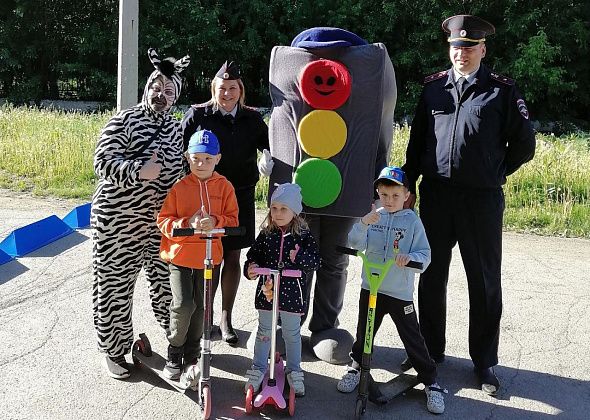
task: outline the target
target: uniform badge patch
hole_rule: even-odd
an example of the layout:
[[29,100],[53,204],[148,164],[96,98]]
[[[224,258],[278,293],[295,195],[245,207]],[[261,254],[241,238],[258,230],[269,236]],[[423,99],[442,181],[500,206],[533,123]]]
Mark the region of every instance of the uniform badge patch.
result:
[[414,312],[414,308],[413,304],[411,304],[409,305],[404,307],[404,314],[407,315],[413,312]]
[[517,106],[520,113],[524,118],[528,120],[529,118],[529,113],[524,100],[522,99],[518,99],[517,102]]

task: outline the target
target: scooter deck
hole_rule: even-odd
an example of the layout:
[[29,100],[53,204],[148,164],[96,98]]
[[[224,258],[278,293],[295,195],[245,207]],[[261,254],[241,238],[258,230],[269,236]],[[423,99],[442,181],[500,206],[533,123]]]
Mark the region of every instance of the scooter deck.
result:
[[163,371],[166,361],[162,356],[152,351],[152,355],[149,357],[134,349],[133,352],[133,357],[140,361],[142,365],[146,367],[155,373],[159,377],[163,380],[173,388],[179,392],[188,394],[194,392],[190,387],[186,388],[182,386],[180,382],[172,380],[164,376]]
[[420,383],[417,377],[417,372],[413,368],[400,374],[386,383],[381,385],[380,388],[381,392],[385,395],[389,401],[413,388]]
[[276,386],[268,386],[269,374],[269,370],[266,371],[260,391],[253,402],[253,406],[256,408],[260,408],[267,404],[272,403],[279,409],[284,409],[288,406],[283,396],[283,392],[285,384],[285,376],[282,358],[278,357],[275,362],[275,372]]

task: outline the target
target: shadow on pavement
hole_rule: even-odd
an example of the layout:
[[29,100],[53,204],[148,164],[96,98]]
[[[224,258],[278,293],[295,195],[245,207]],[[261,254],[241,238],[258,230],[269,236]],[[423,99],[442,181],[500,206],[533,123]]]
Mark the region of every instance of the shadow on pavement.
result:
[[4,284],[29,270],[30,269],[15,259],[0,266],[0,285]]
[[[447,356],[445,362],[438,365],[438,380],[440,385],[449,390],[445,397],[446,413],[453,413],[453,417],[474,418],[510,418],[527,419],[556,418],[556,414],[561,418],[573,419],[587,418],[587,411],[590,407],[590,393],[588,382],[535,371],[517,369],[500,365],[495,367],[495,372],[501,383],[501,387],[496,397],[484,396],[474,373],[472,360]],[[408,404],[416,405],[416,409],[428,415],[425,404],[426,398],[421,385],[391,400],[386,406],[368,405],[367,414],[371,412],[385,414],[392,413]],[[397,376],[401,373],[400,363],[405,357],[405,350],[398,348],[375,347],[372,368],[385,370]],[[510,402],[514,400],[530,401],[532,405],[539,407],[538,401],[544,406],[544,410],[527,410],[503,405],[502,401]],[[394,376],[388,383],[396,380]],[[477,399],[470,396],[477,395]]]

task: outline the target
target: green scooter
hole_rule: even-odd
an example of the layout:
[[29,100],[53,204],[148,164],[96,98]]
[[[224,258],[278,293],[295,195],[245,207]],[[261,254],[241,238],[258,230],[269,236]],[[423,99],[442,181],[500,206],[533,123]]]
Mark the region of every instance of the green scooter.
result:
[[[387,275],[390,269],[395,263],[395,259],[390,259],[381,264],[368,261],[366,255],[362,251],[337,245],[336,250],[342,253],[360,257],[363,262],[363,266],[369,285],[370,291],[364,345],[361,365],[360,380],[357,399],[355,405],[355,419],[360,419],[365,412],[369,393],[369,387],[372,380],[370,376],[370,366],[372,351],[377,294],[383,280]],[[415,261],[409,261],[405,267],[422,270],[423,264]]]

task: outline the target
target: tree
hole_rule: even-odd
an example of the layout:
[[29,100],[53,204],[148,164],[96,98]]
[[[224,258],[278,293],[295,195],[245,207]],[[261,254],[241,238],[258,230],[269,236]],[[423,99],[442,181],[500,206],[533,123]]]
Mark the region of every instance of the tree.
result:
[[[488,52],[485,63],[501,74],[514,78],[527,100],[532,117],[536,119],[567,119],[589,127],[590,87],[590,62],[588,58],[590,39],[590,3],[586,0],[445,0],[388,0],[253,0],[241,2],[226,0],[141,0],[140,5],[140,85],[137,89],[143,89],[143,79],[152,69],[144,54],[153,46],[162,56],[190,54],[192,61],[186,73],[187,81],[181,102],[199,102],[208,100],[210,79],[225,60],[236,60],[241,66],[249,104],[268,107],[268,65],[271,51],[274,45],[289,45],[293,37],[303,30],[315,26],[336,26],[355,32],[368,41],[384,43],[394,64],[398,88],[397,119],[412,115],[425,76],[450,66],[446,36],[439,25],[447,16],[464,13],[477,15],[495,24],[497,32],[486,40]],[[63,0],[3,0],[0,6],[0,82],[12,100],[18,102],[62,95],[68,83],[75,83],[79,98],[114,101],[116,92],[118,17],[118,0],[104,0],[74,3]]]

